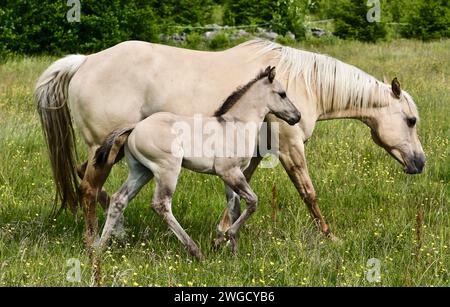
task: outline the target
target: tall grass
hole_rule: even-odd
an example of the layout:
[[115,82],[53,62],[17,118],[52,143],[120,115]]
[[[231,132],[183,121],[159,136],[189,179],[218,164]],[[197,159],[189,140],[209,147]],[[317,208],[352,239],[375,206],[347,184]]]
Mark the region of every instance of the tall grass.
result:
[[[450,286],[450,210],[449,206],[450,160],[449,150],[450,126],[450,40],[428,43],[400,40],[374,45],[352,42],[340,42],[330,45],[301,44],[297,47],[329,54],[363,69],[381,79],[383,75],[399,78],[403,86],[416,100],[422,117],[418,129],[428,159],[424,175],[405,176],[400,165],[372,142],[368,128],[356,121],[334,121],[318,123],[314,136],[306,146],[310,171],[318,194],[321,208],[336,235],[342,239],[343,244],[335,245],[318,234],[305,207],[281,166],[271,170],[259,169],[251,182],[261,202],[258,210],[241,232],[239,255],[233,258],[227,248],[212,252],[210,243],[225,203],[222,184],[217,178],[184,171],[174,199],[174,213],[206,255],[207,260],[201,263],[191,259],[174,236],[149,206],[154,185],[150,184],[130,205],[126,212],[128,240],[114,243],[103,258],[103,284],[117,286],[376,286]],[[53,206],[54,190],[44,142],[32,97],[34,80],[55,59],[47,57],[29,58],[11,59],[0,66],[0,286],[86,286],[92,283],[91,269],[83,248],[83,218],[64,213],[53,220],[50,215]],[[66,281],[67,261],[75,257],[81,261],[82,278],[80,284]],[[122,162],[114,170],[105,188],[111,192],[117,189],[126,176],[126,165]],[[367,261],[372,258],[380,259],[381,281],[377,283],[366,281]],[[80,152],[84,155],[84,145],[79,141]],[[102,224],[105,219],[99,208]]]

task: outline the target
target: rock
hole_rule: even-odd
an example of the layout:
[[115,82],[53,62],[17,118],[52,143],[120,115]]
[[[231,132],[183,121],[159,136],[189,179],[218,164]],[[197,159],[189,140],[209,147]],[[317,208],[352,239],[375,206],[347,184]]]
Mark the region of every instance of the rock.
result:
[[183,32],[183,33],[180,34],[176,33],[172,35],[171,39],[175,42],[180,43],[185,42],[187,38],[187,34]]
[[293,32],[288,31],[286,34],[286,38],[287,37],[290,39],[295,40],[296,38],[295,34],[291,33]]
[[311,28],[311,32],[313,36],[317,37],[321,37],[327,34],[325,30],[318,28]]
[[275,40],[278,36],[278,34],[276,32],[270,31],[268,32],[263,33],[263,36],[268,39],[271,40]]
[[258,27],[256,30],[259,36],[260,36],[267,39],[271,40],[275,40],[278,36],[278,34],[277,33],[270,30],[266,30],[262,28]]
[[211,40],[220,32],[215,30],[213,31],[209,31],[204,33],[204,37],[208,40]]
[[240,29],[236,31],[232,34],[231,38],[233,39],[233,40],[242,38],[243,37],[249,36],[249,33],[246,31],[242,29]]

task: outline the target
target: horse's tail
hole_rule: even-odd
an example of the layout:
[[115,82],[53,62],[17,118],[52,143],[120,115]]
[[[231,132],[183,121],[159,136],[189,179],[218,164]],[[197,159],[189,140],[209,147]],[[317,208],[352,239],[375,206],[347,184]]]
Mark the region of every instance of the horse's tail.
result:
[[76,165],[77,159],[75,135],[68,105],[68,87],[71,79],[85,61],[87,57],[82,55],[70,55],[55,62],[41,75],[37,82],[34,92],[38,111],[41,121],[47,145],[56,188],[56,194],[57,200],[60,199],[62,208],[69,206],[74,213],[78,206],[78,186],[76,170]]
[[[116,161],[118,155],[117,154],[123,147],[129,135],[132,131],[134,129],[134,125],[115,130],[109,135],[103,143],[96,151],[94,158],[94,167],[104,167],[106,164],[113,165]],[[113,154],[110,153],[113,152]]]

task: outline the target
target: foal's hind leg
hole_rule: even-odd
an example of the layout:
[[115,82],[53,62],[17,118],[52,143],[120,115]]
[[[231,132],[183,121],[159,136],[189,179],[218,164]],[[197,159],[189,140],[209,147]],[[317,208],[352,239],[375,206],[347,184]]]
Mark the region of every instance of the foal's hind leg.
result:
[[118,225],[123,217],[123,212],[131,200],[136,196],[143,186],[149,182],[153,178],[153,174],[136,160],[130,156],[127,158],[130,171],[127,181],[122,186],[119,191],[112,196],[110,206],[109,206],[107,219],[98,245],[101,249],[107,244],[112,233],[117,230]]
[[226,232],[226,236],[230,239],[231,247],[233,254],[236,254],[237,250],[237,243],[236,236],[240,228],[256,210],[257,204],[257,196],[252,190],[247,181],[244,175],[240,169],[236,168],[226,172],[226,173],[220,175],[223,181],[233,189],[235,193],[236,193],[246,201],[247,207],[235,222],[231,226]]
[[177,221],[172,212],[172,197],[176,187],[177,181],[181,166],[181,161],[180,165],[174,164],[170,167],[170,170],[166,169],[155,172],[156,179],[157,181],[156,188],[152,203],[152,206],[156,212],[160,215],[177,237],[187,248],[190,253],[201,261],[204,258],[200,250],[196,244]]

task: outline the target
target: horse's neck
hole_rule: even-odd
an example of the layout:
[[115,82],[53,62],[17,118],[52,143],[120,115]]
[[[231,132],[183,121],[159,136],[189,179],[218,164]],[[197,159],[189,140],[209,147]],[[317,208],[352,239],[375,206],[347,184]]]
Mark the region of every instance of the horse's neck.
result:
[[365,109],[359,110],[351,109],[341,110],[331,111],[320,115],[318,118],[319,121],[325,120],[340,119],[354,119],[363,120],[364,118],[368,118],[373,116],[376,112],[376,108],[367,108]]
[[[343,119],[347,118],[352,119],[363,119],[369,117],[371,117],[376,114],[380,107],[388,105],[389,103],[388,95],[389,91],[384,86],[374,79],[374,82],[371,88],[366,88],[364,89],[370,92],[363,94],[369,97],[365,102],[361,102],[362,100],[357,96],[363,95],[362,92],[345,95],[349,102],[344,105],[337,105],[331,101],[327,101],[327,103],[319,102],[317,98],[315,103],[319,103],[322,105],[316,105],[316,109],[319,110],[318,120],[339,119]],[[335,97],[331,97],[333,100]]]

